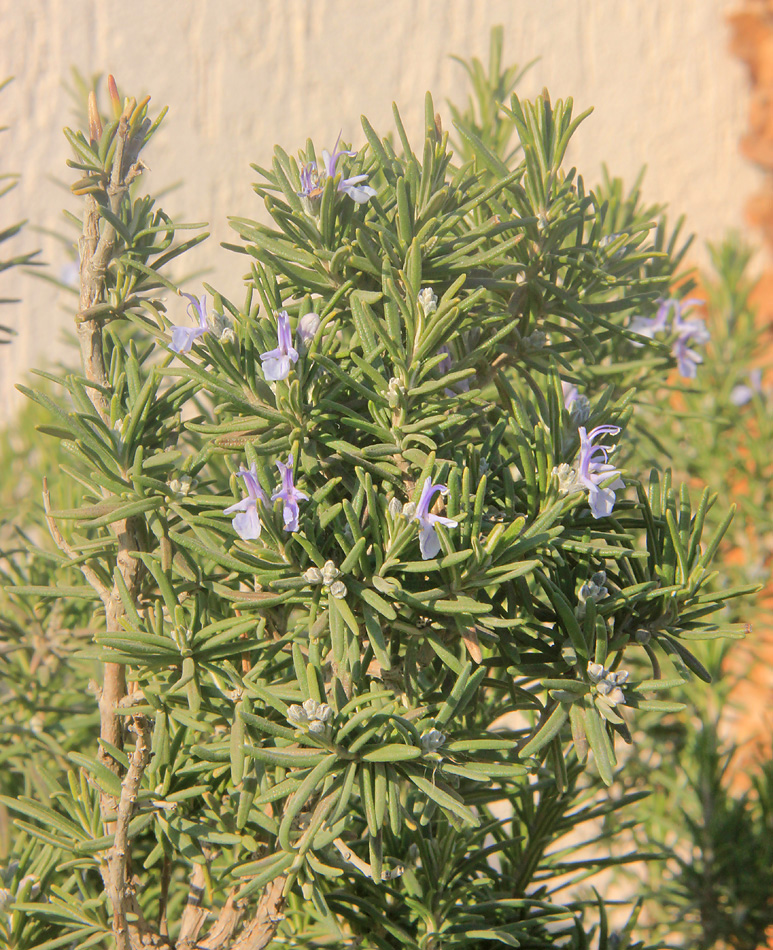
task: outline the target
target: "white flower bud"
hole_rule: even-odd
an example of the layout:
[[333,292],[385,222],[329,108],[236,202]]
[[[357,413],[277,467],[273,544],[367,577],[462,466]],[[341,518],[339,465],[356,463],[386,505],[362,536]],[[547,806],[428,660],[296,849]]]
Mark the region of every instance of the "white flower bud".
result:
[[403,507],[401,502],[394,496],[389,502],[388,507],[388,511],[392,518],[395,519],[400,516],[403,512]]
[[192,489],[198,485],[198,480],[188,475],[183,475],[178,478],[171,479],[169,483],[169,488],[173,493],[184,497],[188,495]]
[[[612,706],[621,705],[625,705],[625,696],[622,690],[617,686],[613,686],[606,681],[598,685],[599,692],[603,695],[604,699]],[[601,689],[602,685],[610,687],[608,691]]]
[[309,718],[304,708],[297,704],[293,704],[288,708],[287,717],[289,721],[295,725],[300,726],[307,725],[309,721]]
[[390,408],[397,408],[406,391],[405,385],[397,377],[392,377],[389,382],[387,393],[387,400]]
[[347,594],[347,586],[341,581],[336,579],[329,587],[331,595],[336,599],[344,599]]
[[606,581],[606,573],[602,571],[594,573],[589,581],[582,585],[578,593],[578,597],[579,605],[577,613],[580,618],[584,617],[586,612],[586,602],[591,601],[597,603],[609,595],[608,589],[604,585]]
[[322,734],[327,730],[327,725],[333,717],[333,711],[327,703],[319,703],[315,700],[310,698],[305,701],[302,706],[295,704],[289,707],[287,717],[290,722],[299,727],[306,727],[311,733]]
[[314,585],[321,583],[323,579],[323,575],[321,570],[315,566],[312,566],[304,572],[303,576],[307,583]]
[[606,680],[614,685],[621,685],[627,682],[629,676],[629,672],[624,670],[607,673]]
[[332,560],[327,560],[323,566],[321,573],[322,580],[326,586],[330,586],[333,582],[340,574],[340,572],[337,568]]
[[578,482],[578,476],[577,471],[566,463],[562,463],[558,466],[553,468],[551,474],[557,479],[559,491],[563,494],[567,494],[577,491],[582,490],[582,486]]
[[297,339],[301,349],[306,350],[318,331],[321,323],[320,317],[315,312],[309,312],[300,318],[297,325]]
[[431,288],[428,287],[421,290],[418,297],[419,303],[424,312],[425,316],[427,316],[437,310],[437,296]]
[[606,675],[607,671],[603,665],[595,662],[589,662],[587,668],[588,674],[592,682],[597,683],[602,680]]
[[232,321],[225,313],[212,312],[208,317],[207,322],[211,331],[221,343],[231,341],[235,338]]

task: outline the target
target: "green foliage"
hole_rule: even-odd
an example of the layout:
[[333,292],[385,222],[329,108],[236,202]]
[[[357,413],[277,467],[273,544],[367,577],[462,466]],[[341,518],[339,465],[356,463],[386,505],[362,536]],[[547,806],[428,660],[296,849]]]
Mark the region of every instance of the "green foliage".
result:
[[[561,163],[578,123],[570,102],[509,98],[518,71],[499,69],[501,37],[494,34],[490,75],[471,65],[479,112],[455,113],[462,148],[454,155],[427,95],[425,140],[415,153],[395,109],[399,148],[362,119],[367,146],[334,162],[308,142],[297,158],[278,147],[256,186],[273,223],[232,219],[246,271],[243,303],[213,291],[215,313],[202,319],[199,337],[171,346],[164,293],[177,290],[164,269],[205,236],[177,241],[178,227],[152,200],[129,191],[159,120],[109,86],[115,119],[104,124],[91,102],[88,134],[67,130],[84,205],[79,333],[83,372],[42,374],[55,390],[20,387],[48,416],[37,430],[59,441],[67,459],[54,474],[76,487],[46,509],[61,574],[15,558],[8,570],[18,686],[4,695],[28,717],[6,759],[9,774],[1,800],[21,832],[5,851],[19,863],[9,889],[8,945],[16,948],[132,946],[168,938],[181,950],[196,941],[197,900],[218,916],[206,947],[315,946],[347,941],[365,948],[479,946],[643,948],[632,936],[638,910],[613,934],[603,899],[577,889],[596,870],[648,858],[646,850],[614,855],[605,822],[642,795],[613,796],[619,742],[631,742],[631,725],[682,709],[667,693],[691,674],[708,679],[694,644],[743,632],[716,612],[742,588],[714,592],[710,565],[730,521],[707,490],[696,505],[669,472],[626,470],[624,496],[612,470],[589,468],[585,427],[566,404],[561,382],[584,382],[590,397],[583,423],[606,439],[626,427],[672,357],[665,345],[632,334],[628,322],[666,294],[681,252],[658,216],[613,181],[593,190]],[[36,718],[31,617],[52,624],[62,624],[61,698]],[[296,355],[272,375],[268,358],[289,328]],[[99,710],[86,685],[100,663],[104,690]],[[253,530],[224,510],[249,489],[240,511]],[[373,194],[351,192],[358,176],[366,176]],[[594,848],[593,857],[572,858],[579,843]],[[616,488],[605,510],[588,505]],[[35,733],[28,762],[18,743]],[[127,852],[140,885],[128,887]],[[443,486],[430,509],[427,485]],[[246,923],[231,919],[237,899]]]
[[669,946],[712,950],[718,946],[752,950],[764,945],[773,919],[770,906],[771,878],[771,760],[750,761],[739,770],[739,748],[725,738],[730,724],[722,720],[731,713],[728,696],[736,682],[723,670],[726,650],[712,649],[705,658],[718,684],[710,697],[691,689],[697,715],[666,718],[653,729],[645,728],[625,766],[624,786],[631,791],[651,788],[652,794],[645,800],[641,824],[634,830],[630,845],[660,848],[664,861],[651,864],[643,887],[639,876],[633,883],[637,893],[646,896],[645,931],[653,940],[665,940]]

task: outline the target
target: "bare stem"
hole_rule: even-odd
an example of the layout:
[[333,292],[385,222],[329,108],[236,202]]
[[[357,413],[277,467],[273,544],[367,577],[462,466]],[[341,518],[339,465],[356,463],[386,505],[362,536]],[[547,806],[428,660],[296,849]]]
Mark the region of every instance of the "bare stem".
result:
[[[242,931],[238,938],[232,945],[231,950],[263,950],[272,940],[276,933],[278,925],[284,917],[282,912],[285,904],[285,897],[283,893],[285,882],[285,875],[280,875],[271,882],[265,889],[260,901],[255,915],[252,920]],[[215,950],[215,946],[205,942],[201,947],[207,950]]]
[[207,915],[206,909],[201,906],[201,902],[206,881],[203,866],[199,864],[195,864],[191,873],[188,898],[180,919],[180,928],[176,944],[176,950],[191,950],[191,948],[201,946],[198,942],[198,936]]
[[140,945],[138,922],[130,924],[127,920],[127,911],[134,901],[127,886],[127,870],[129,847],[128,829],[135,807],[143,774],[150,758],[148,721],[142,716],[134,716],[132,722],[136,737],[134,750],[128,770],[122,782],[115,824],[114,842],[107,855],[107,867],[106,884],[113,911],[113,928],[116,950],[129,950]]

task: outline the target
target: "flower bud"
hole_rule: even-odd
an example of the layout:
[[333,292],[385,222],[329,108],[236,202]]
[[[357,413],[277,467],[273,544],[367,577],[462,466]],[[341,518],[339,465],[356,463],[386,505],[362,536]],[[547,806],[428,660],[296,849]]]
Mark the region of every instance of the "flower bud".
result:
[[315,312],[309,312],[300,318],[297,325],[297,339],[301,349],[306,350],[318,331],[321,323],[320,317]]
[[114,117],[116,120],[120,119],[122,108],[119,94],[118,93],[116,82],[113,75],[109,74],[107,81],[108,93],[110,98]]
[[332,560],[327,560],[324,565],[321,572],[322,581],[326,586],[330,586],[340,574],[340,572],[337,568]]
[[336,579],[329,587],[331,595],[336,599],[345,599],[347,592],[347,586],[341,581]]
[[89,94],[88,99],[88,107],[89,137],[92,143],[96,143],[100,141],[103,131],[103,127],[97,106],[97,102],[95,93],[92,89]]
[[432,753],[436,752],[444,745],[446,738],[444,734],[435,728],[433,728],[424,732],[420,738],[421,746],[425,753]]
[[397,377],[392,377],[389,382],[387,394],[387,400],[390,408],[398,408],[406,391],[404,384]]
[[425,316],[429,315],[437,310],[437,296],[431,288],[427,287],[428,288],[422,288],[418,296],[419,303],[423,310]]

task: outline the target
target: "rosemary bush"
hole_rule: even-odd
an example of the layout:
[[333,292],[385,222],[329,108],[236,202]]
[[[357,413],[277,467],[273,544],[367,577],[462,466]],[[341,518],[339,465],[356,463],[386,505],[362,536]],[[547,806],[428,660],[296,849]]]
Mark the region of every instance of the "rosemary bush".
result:
[[[469,63],[475,99],[455,116],[455,149],[427,97],[424,142],[414,151],[395,109],[396,139],[381,137],[363,118],[363,147],[320,152],[310,140],[295,158],[279,147],[255,188],[273,223],[232,220],[245,271],[243,299],[210,287],[178,287],[168,269],[206,236],[199,228],[188,239],[142,187],[143,156],[162,119],[109,83],[109,120],[90,97],[88,130],[69,131],[80,217],[79,373],[41,373],[56,390],[21,387],[48,415],[37,430],[60,441],[67,458],[43,480],[44,517],[53,543],[12,561],[4,611],[13,642],[4,663],[3,804],[15,818],[3,876],[2,939],[13,948],[233,948],[345,946],[378,948],[483,946],[635,948],[635,914],[613,934],[604,899],[581,885],[595,870],[648,857],[640,850],[615,853],[604,819],[646,793],[612,794],[620,749],[640,716],[657,717],[683,709],[670,693],[703,666],[692,650],[695,641],[740,634],[743,625],[715,614],[740,588],[716,591],[709,566],[730,521],[725,512],[706,530],[715,497],[672,484],[666,457],[650,473],[631,465],[643,417],[637,411],[672,366],[692,373],[705,332],[670,289],[684,248],[659,215],[611,179],[594,189],[561,163],[578,124],[571,102],[522,101],[511,91],[519,71],[500,69],[501,35],[493,35],[491,70]],[[69,483],[73,500],[53,506],[54,481]]]
[[[750,250],[732,236],[710,250],[714,272],[700,281],[707,297],[706,323],[712,335],[695,378],[687,387],[675,381],[650,395],[650,406],[641,405],[640,415],[652,423],[641,430],[649,437],[637,441],[636,456],[644,463],[663,456],[676,458],[679,471],[693,484],[711,483],[725,497],[734,497],[739,511],[723,542],[724,568],[716,588],[746,581],[768,582],[761,597],[727,602],[722,614],[729,620],[751,621],[746,650],[740,655],[725,642],[707,645],[699,656],[715,685],[708,691],[691,686],[687,696],[693,714],[667,716],[653,727],[641,723],[620,782],[627,791],[646,788],[653,792],[640,809],[635,837],[638,847],[661,848],[665,860],[649,864],[643,889],[640,875],[626,885],[646,897],[646,930],[642,919],[638,931],[673,946],[701,950],[724,947],[751,950],[767,945],[773,928],[771,843],[773,839],[773,773],[769,730],[760,711],[770,697],[765,685],[770,644],[770,567],[773,544],[770,486],[770,329],[764,326],[751,300],[754,284],[747,274]],[[764,727],[751,742],[748,718]],[[707,523],[716,527],[721,516],[715,508],[707,514]]]

